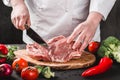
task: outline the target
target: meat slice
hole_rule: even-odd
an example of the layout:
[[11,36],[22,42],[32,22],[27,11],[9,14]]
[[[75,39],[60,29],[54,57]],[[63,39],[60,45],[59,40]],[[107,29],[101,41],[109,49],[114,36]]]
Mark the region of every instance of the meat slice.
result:
[[48,53],[48,49],[43,46],[36,43],[32,44],[27,44],[26,47],[26,51],[27,51],[29,56],[37,60],[39,60],[50,61],[50,59]]
[[63,38],[59,40],[55,42],[54,42],[50,45],[49,54],[49,55],[51,59],[51,61],[56,62],[66,62],[74,58],[77,58],[81,56],[80,51],[79,53],[78,49],[74,50],[73,51],[72,46],[74,42],[73,42],[69,44],[66,42],[68,40],[65,38]]
[[73,48],[72,50],[72,46],[74,43],[74,41],[70,43],[70,44],[65,41],[67,41],[67,37],[66,39],[65,37],[61,35],[62,36],[55,37],[51,39],[48,41],[49,47],[50,48],[45,48],[45,47],[36,43],[34,44],[29,45],[31,44],[26,45],[28,46],[26,47],[28,52],[31,57],[36,59],[39,60],[49,61],[56,62],[66,62],[72,59],[75,59],[80,57],[81,55],[81,54],[78,49],[74,50]]
[[66,38],[62,35],[55,37],[51,39],[50,38],[47,42],[49,46],[50,44],[50,46],[59,40]]

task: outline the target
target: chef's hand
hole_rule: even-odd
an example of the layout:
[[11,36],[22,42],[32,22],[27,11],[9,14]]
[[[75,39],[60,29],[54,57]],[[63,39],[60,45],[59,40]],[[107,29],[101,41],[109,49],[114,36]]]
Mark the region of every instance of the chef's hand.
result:
[[30,17],[28,9],[25,4],[24,1],[25,0],[11,0],[11,4],[13,9],[11,14],[11,18],[12,22],[17,29],[24,30],[25,28],[26,23],[29,27],[31,23],[30,21]]
[[102,18],[102,15],[99,13],[95,12],[91,12],[88,17],[87,20],[83,22],[76,27],[72,33],[68,38],[67,42],[69,43],[74,40],[75,40],[75,42],[73,46],[73,49],[80,48],[80,51],[83,51],[87,46],[94,36],[97,28]]

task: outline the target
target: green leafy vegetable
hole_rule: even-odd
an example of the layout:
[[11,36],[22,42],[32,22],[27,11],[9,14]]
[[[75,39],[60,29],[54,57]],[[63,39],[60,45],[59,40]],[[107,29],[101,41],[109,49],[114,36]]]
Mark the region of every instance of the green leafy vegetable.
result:
[[15,51],[19,48],[16,46],[8,46],[8,49],[7,60],[13,60],[15,58],[14,51]]
[[43,75],[41,76],[45,76],[44,77],[49,79],[50,78],[55,76],[55,73],[51,71],[51,68],[47,66],[43,67],[44,66],[34,66],[39,70],[37,71]]
[[55,76],[54,72],[51,72],[51,71],[50,67],[45,67],[44,69],[43,67],[42,74],[43,74],[45,78],[50,78]]
[[98,50],[97,54],[101,57],[102,57],[106,56],[116,60],[116,61],[120,63],[120,40],[113,36],[109,36],[109,37],[102,41],[99,49]]

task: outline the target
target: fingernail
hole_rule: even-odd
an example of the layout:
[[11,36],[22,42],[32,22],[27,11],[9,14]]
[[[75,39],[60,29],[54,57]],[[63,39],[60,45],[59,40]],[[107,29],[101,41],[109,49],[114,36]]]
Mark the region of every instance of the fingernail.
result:
[[74,46],[71,48],[75,49],[77,47]]
[[68,38],[67,43],[70,43],[70,40]]
[[67,40],[67,43],[69,43],[69,40]]

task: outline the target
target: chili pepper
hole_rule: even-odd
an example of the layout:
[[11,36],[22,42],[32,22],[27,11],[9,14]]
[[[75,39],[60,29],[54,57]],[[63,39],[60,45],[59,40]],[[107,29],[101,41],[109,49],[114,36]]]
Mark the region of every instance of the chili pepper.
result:
[[95,66],[88,69],[83,72],[81,76],[85,77],[97,75],[105,72],[112,67],[113,61],[112,59],[107,57],[103,57],[103,59],[102,57],[98,65]]
[[0,64],[6,62],[7,59],[6,58],[8,53],[8,49],[7,48],[4,44],[0,44]]

